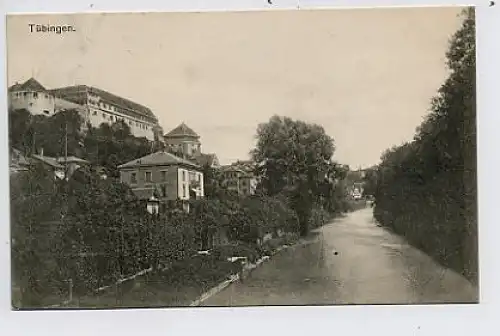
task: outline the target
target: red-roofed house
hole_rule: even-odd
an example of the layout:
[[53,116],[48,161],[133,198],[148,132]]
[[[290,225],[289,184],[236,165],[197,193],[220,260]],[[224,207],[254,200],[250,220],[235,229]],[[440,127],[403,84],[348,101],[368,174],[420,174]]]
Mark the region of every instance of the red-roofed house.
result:
[[204,196],[204,187],[203,174],[200,166],[188,160],[176,156],[165,151],[160,151],[131,161],[119,166],[121,182],[130,186],[135,194],[141,199],[145,200],[149,200],[154,196],[161,202],[169,200],[189,200],[195,198],[199,198]]

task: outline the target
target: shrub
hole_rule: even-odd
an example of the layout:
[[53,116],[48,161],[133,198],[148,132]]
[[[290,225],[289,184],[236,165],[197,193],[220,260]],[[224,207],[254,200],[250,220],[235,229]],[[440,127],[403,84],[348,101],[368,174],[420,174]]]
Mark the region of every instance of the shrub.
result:
[[318,228],[326,224],[331,217],[331,216],[327,211],[320,207],[315,207],[313,208],[310,219],[309,220],[309,227],[312,229]]

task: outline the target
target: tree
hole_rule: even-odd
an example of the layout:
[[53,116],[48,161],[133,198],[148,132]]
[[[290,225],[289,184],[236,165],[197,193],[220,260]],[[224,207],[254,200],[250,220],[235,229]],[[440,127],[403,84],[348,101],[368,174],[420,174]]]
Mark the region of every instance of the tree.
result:
[[43,148],[45,155],[57,157],[65,155],[67,146],[68,155],[82,156],[84,151],[83,146],[83,135],[81,127],[82,123],[82,118],[78,111],[72,109],[59,112],[49,117],[42,115],[32,115],[28,110],[9,110],[9,138],[11,146],[17,147],[25,153],[30,154],[40,153]]
[[55,282],[53,275],[57,273],[58,267],[49,256],[53,253],[53,247],[57,232],[60,228],[59,224],[61,217],[61,207],[63,203],[63,197],[58,191],[53,175],[41,166],[33,165],[28,172],[11,176],[10,187],[12,258],[13,283],[20,288],[21,295],[20,302],[21,308],[32,308],[40,305],[45,290],[50,284]]
[[150,142],[145,138],[138,138],[132,135],[129,126],[121,120],[111,125],[104,123],[97,128],[90,128],[87,132],[84,141],[86,152],[86,158],[98,165],[105,167],[111,177],[118,177],[119,173],[117,166],[137,158],[150,154],[154,149],[154,144]]
[[18,149],[26,153],[30,151],[32,146],[30,132],[31,118],[32,116],[30,112],[24,109],[18,110],[9,109],[9,138],[10,146]]
[[366,195],[374,195],[377,187],[377,167],[372,167],[365,170],[365,175],[363,179],[363,194]]
[[222,173],[219,169],[212,167],[208,164],[203,165],[203,173],[204,191],[205,197],[212,199],[225,199],[228,195],[227,189],[223,185],[224,178]]
[[333,139],[327,135],[321,126],[293,120],[287,117],[273,116],[268,122],[259,125],[257,131],[257,146],[252,152],[252,157],[257,166],[257,173],[262,181],[262,186],[267,195],[273,196],[283,192],[287,195],[291,206],[298,216],[301,234],[305,236],[308,232],[308,222],[313,206],[319,199],[321,186],[331,167],[331,160],[335,148]]
[[383,225],[391,226],[394,230],[404,235],[411,242],[424,250],[446,265],[461,272],[473,281],[477,280],[477,188],[476,165],[476,119],[475,94],[476,90],[475,39],[475,26],[474,9],[470,8],[464,11],[464,20],[462,26],[452,38],[446,57],[450,75],[445,81],[432,101],[429,114],[417,129],[413,141],[391,149],[384,153],[378,170],[375,215]]

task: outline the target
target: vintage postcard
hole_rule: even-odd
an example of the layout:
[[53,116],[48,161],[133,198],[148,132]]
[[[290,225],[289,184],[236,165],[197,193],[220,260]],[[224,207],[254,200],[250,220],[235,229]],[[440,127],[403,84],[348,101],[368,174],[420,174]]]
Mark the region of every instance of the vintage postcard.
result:
[[478,303],[478,264],[476,154],[476,47],[474,7],[436,7],[186,13],[115,13],[7,15],[7,68],[10,168],[12,309],[37,309],[303,305]]

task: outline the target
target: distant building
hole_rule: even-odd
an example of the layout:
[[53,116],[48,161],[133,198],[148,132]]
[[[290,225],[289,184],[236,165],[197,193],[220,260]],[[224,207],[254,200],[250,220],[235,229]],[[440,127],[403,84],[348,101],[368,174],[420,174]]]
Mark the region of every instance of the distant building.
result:
[[184,123],[181,124],[163,136],[164,143],[168,149],[178,154],[184,158],[192,160],[202,167],[207,165],[214,168],[219,166],[219,161],[215,153],[202,153],[200,137],[196,132]]
[[66,109],[75,109],[79,111],[84,121],[85,125],[89,124],[94,127],[98,127],[103,123],[111,124],[118,121],[123,121],[129,126],[132,134],[137,137],[144,137],[151,141],[157,140],[161,141],[163,132],[156,117],[149,108],[101,89],[85,85],[71,86],[48,90],[34,79],[32,78],[21,84],[15,84],[9,88],[9,107],[16,109],[25,109],[34,114],[41,114],[49,116]]
[[201,147],[200,136],[193,130],[184,123],[181,124],[166,134],[164,136],[165,145],[172,150],[181,153],[186,157],[193,157],[197,156],[201,154]]
[[150,109],[144,106],[106,91],[93,87],[85,85],[78,85],[49,90],[53,95],[78,104],[83,106],[87,109],[86,119],[93,127],[97,127],[103,123],[113,123],[119,121],[125,122],[130,128],[132,134],[137,137],[144,137],[151,141],[155,140],[155,132],[159,132],[163,131],[159,127],[157,118]]
[[144,200],[149,200],[155,198],[162,202],[169,200],[189,200],[204,197],[204,185],[203,174],[200,166],[188,160],[176,156],[165,151],[160,151],[155,153],[139,158],[119,166],[121,182],[130,186],[138,198]]
[[43,155],[43,149],[42,152],[38,154],[34,154],[29,157],[17,149],[11,149],[10,173],[15,173],[24,171],[28,171],[30,167],[38,164],[50,171],[54,174],[54,177],[59,179],[70,178],[79,168],[91,164],[87,161],[73,156],[55,158]]
[[237,162],[227,166],[223,166],[222,169],[224,180],[223,184],[228,190],[236,192],[239,195],[246,196],[255,194],[258,181],[253,171],[253,164],[249,161],[237,161]]

